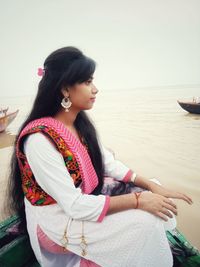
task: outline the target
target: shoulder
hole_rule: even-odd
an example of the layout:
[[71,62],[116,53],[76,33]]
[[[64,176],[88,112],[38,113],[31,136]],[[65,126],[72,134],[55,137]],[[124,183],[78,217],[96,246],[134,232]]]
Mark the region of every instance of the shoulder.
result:
[[38,152],[41,151],[48,151],[57,152],[57,150],[55,146],[49,138],[42,133],[32,133],[34,134],[30,134],[26,139],[24,143],[24,149],[25,151],[30,150],[37,150]]
[[28,136],[25,141],[25,145],[29,144],[27,145],[34,144],[32,145],[38,144],[36,145],[43,143],[41,144],[45,143],[43,144],[47,143],[51,143],[50,142],[46,136],[44,134],[40,133],[35,133],[28,135]]

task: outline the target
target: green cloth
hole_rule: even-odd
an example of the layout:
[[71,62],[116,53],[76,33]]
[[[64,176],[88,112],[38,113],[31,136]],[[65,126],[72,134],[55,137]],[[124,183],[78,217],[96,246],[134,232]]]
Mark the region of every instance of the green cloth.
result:
[[181,267],[200,267],[200,255],[195,255],[197,256],[192,256],[187,259],[187,260],[182,263]]

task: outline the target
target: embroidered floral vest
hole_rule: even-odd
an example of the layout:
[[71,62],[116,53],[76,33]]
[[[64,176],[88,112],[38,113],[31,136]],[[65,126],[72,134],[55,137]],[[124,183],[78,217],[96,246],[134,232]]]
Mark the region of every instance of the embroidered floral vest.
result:
[[73,180],[75,186],[78,187],[82,183],[81,187],[83,192],[88,194],[92,192],[98,183],[98,179],[95,171],[92,164],[86,148],[62,123],[50,117],[33,121],[26,126],[22,131],[17,142],[17,157],[20,169],[22,181],[22,186],[25,197],[29,200],[32,205],[47,205],[56,203],[56,201],[41,188],[38,184],[33,174],[23,150],[23,146],[25,138],[30,134],[40,132],[49,138],[59,151],[62,155],[67,169],[69,173]]

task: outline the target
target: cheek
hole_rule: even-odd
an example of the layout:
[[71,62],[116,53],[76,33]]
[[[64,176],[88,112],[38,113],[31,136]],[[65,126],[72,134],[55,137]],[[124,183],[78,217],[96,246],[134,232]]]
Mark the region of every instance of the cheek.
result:
[[74,106],[80,107],[84,107],[84,105],[85,105],[89,102],[89,98],[88,96],[84,94],[79,94],[81,95],[78,95],[71,97],[71,102],[72,102]]
[[74,106],[84,107],[86,105],[90,102],[91,92],[90,88],[84,87],[80,87],[82,88],[79,88],[73,91],[73,92],[70,96],[70,98]]
[[80,93],[76,95],[76,99],[79,103],[82,102],[88,101],[90,98],[90,94],[87,89],[83,88],[80,92]]

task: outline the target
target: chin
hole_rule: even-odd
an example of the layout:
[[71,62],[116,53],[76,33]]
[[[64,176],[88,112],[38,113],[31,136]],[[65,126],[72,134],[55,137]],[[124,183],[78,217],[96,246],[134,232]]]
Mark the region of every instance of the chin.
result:
[[89,110],[93,108],[93,104],[91,105],[92,104],[88,105],[82,108],[82,110]]
[[81,110],[79,111],[89,110],[93,108],[94,104],[95,103],[88,102],[90,103],[84,103],[86,104],[77,106],[77,109]]

